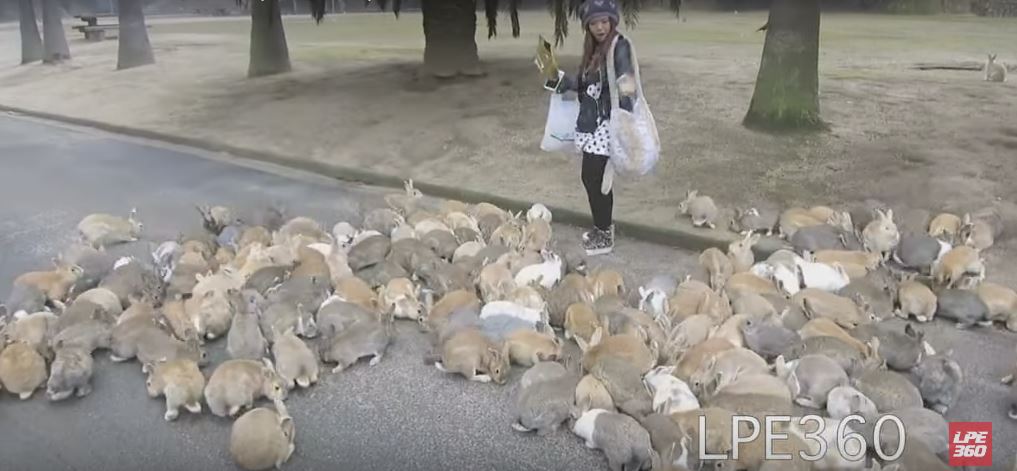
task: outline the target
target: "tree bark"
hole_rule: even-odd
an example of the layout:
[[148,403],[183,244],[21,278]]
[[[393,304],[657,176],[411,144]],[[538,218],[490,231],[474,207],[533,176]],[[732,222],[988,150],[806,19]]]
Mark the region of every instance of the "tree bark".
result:
[[475,0],[421,0],[425,41],[424,64],[424,72],[443,78],[451,78],[458,74],[469,76],[481,76],[485,73],[479,61],[475,38],[477,17]]
[[146,65],[153,64],[155,60],[147,33],[143,10],[143,0],[119,0],[118,8],[119,22],[118,57],[117,69],[121,70]]
[[821,120],[818,93],[818,64],[820,13],[819,0],[774,0],[771,5],[762,56],[752,99],[743,123],[747,127],[768,130],[826,129],[826,124]]
[[63,9],[60,0],[42,0],[43,25],[44,63],[57,63],[71,58],[70,53],[64,30],[62,23]]
[[43,60],[44,56],[44,50],[37,23],[33,1],[31,0],[19,0],[20,29],[22,60],[21,64],[26,64]]
[[282,21],[279,0],[256,0],[251,3],[252,26],[251,33],[250,59],[248,77],[256,77],[288,72],[291,68],[286,39]]

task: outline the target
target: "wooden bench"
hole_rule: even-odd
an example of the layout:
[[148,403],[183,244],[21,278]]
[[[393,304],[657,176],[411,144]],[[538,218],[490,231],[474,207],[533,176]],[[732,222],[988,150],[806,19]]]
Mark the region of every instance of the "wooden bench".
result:
[[72,28],[84,33],[85,39],[92,42],[98,42],[106,39],[106,31],[118,31],[120,24],[98,24],[99,18],[119,17],[115,14],[100,14],[96,15],[80,15],[75,17],[86,23],[85,25],[77,25]]

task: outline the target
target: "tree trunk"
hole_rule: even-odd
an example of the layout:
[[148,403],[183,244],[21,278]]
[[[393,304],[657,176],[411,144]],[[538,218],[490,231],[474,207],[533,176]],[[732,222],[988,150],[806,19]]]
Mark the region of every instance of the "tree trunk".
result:
[[771,5],[762,56],[752,99],[743,123],[746,127],[769,130],[825,129],[827,125],[821,120],[818,93],[818,64],[820,13],[819,0],[774,0]]
[[70,53],[64,30],[62,23],[63,9],[60,0],[42,0],[43,25],[44,63],[56,63],[70,59]]
[[475,38],[477,17],[475,0],[421,0],[425,41],[424,64],[424,71],[438,77],[449,78],[459,74],[470,76],[479,76],[485,73],[480,65]]
[[22,51],[22,64],[26,64],[43,60],[44,56],[44,50],[37,23],[33,1],[31,0],[19,0],[20,28],[20,32]]
[[121,70],[139,66],[153,64],[155,60],[147,33],[143,11],[143,0],[119,0],[118,10],[119,16],[118,60],[117,69]]
[[288,72],[291,68],[285,34],[281,16],[279,0],[259,0],[251,3],[251,12],[252,20],[250,58],[248,77],[255,77]]

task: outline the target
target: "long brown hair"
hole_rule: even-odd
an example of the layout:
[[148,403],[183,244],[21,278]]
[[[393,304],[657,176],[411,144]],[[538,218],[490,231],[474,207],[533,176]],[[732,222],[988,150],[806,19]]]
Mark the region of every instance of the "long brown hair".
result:
[[611,30],[602,42],[598,43],[595,37],[590,31],[588,27],[586,29],[582,59],[580,71],[583,74],[595,71],[603,64],[606,59],[608,51],[614,39],[618,35],[617,24],[611,19]]

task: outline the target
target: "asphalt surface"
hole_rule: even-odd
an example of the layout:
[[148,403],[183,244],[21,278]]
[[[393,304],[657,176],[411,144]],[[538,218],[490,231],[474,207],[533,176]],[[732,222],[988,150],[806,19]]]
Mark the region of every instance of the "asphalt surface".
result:
[[[72,241],[79,218],[96,211],[124,214],[137,206],[149,240],[157,242],[201,226],[194,204],[211,203],[246,208],[282,201],[292,214],[310,215],[328,226],[343,219],[358,224],[363,211],[383,204],[380,196],[388,192],[261,164],[247,164],[213,154],[19,118],[0,116],[0,299],[6,298],[13,278],[26,271],[49,268],[49,260]],[[510,428],[515,382],[523,369],[516,367],[511,381],[503,386],[468,382],[424,365],[420,357],[428,348],[428,339],[406,324],[384,360],[373,368],[363,362],[339,375],[325,374],[317,387],[292,393],[286,403],[297,427],[297,451],[284,469],[321,470],[571,470],[608,469],[602,454],[587,449],[567,429],[545,438],[517,433]],[[185,412],[173,423],[163,421],[164,401],[147,397],[138,363],[113,364],[100,351],[90,397],[51,404],[40,391],[29,401],[19,401],[8,393],[0,393],[0,470],[178,470],[235,469],[228,453],[230,421],[206,413],[196,416]],[[1017,424],[1005,417],[1007,388],[998,382],[1017,360],[1017,336],[994,327],[960,331],[942,321],[920,326],[936,350],[953,349],[967,377],[960,401],[946,416],[950,421],[993,421],[994,469],[1010,469],[1017,440]],[[632,284],[662,272],[681,277],[697,263],[694,255],[621,238],[614,254],[593,261],[622,269]],[[577,241],[579,229],[555,224],[555,245]],[[206,376],[225,357],[223,340],[209,345],[214,363],[205,369]],[[144,255],[145,241],[116,250]],[[581,192],[577,177],[575,182],[562,182]]]

